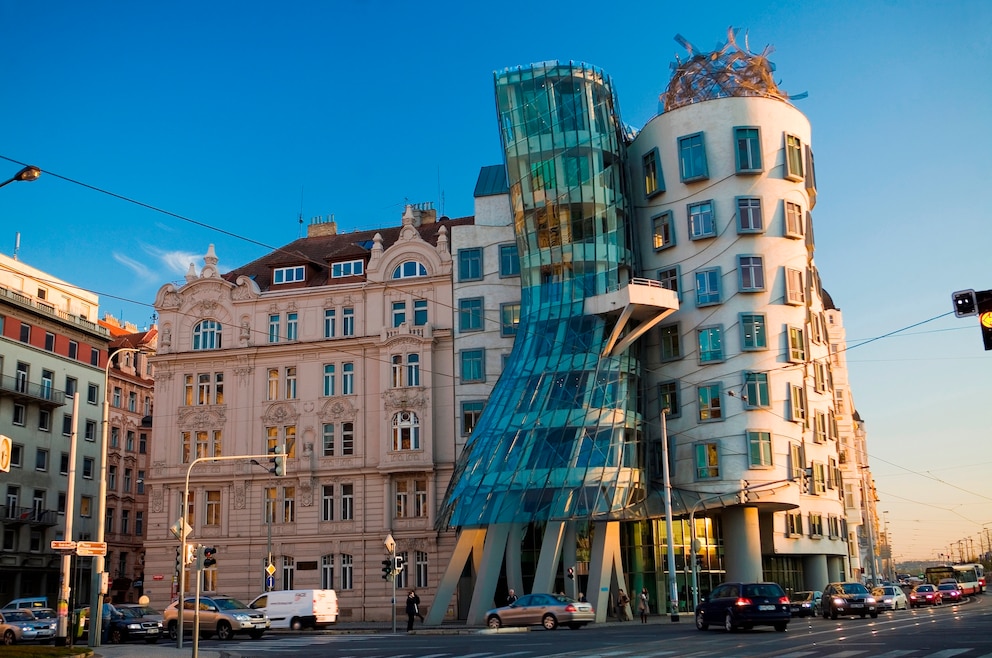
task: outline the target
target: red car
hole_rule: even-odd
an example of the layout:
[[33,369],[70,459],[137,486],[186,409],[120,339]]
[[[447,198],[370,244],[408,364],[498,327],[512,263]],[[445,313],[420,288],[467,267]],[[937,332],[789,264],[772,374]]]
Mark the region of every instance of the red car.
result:
[[942,596],[941,592],[937,590],[937,587],[931,584],[922,584],[916,586],[911,592],[909,596],[910,602],[910,607],[914,608],[925,605],[931,605],[933,606],[942,605]]
[[941,595],[942,600],[945,600],[950,603],[959,603],[963,597],[963,593],[959,586],[955,583],[942,583],[937,586],[938,593]]

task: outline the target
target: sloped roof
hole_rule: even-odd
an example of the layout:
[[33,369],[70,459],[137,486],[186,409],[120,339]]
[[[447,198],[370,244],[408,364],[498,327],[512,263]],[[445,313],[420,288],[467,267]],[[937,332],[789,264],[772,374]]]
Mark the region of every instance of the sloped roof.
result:
[[509,189],[507,183],[506,171],[504,165],[492,165],[482,167],[479,174],[474,192],[474,198],[489,196],[493,196],[508,193]]

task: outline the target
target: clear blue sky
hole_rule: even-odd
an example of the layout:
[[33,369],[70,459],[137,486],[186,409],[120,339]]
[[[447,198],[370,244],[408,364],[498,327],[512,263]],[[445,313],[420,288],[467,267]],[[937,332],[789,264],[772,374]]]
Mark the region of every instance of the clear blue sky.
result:
[[[625,122],[638,129],[654,115],[682,34],[700,48],[711,49],[733,25],[747,31],[752,52],[773,44],[777,81],[789,94],[810,93],[796,104],[811,119],[820,195],[814,214],[818,263],[826,288],[843,311],[851,345],[947,314],[953,290],[992,288],[988,191],[992,182],[992,4],[984,0],[940,2],[888,1],[760,2],[548,2],[533,6],[467,2],[331,1],[271,2],[0,2],[0,157],[0,180],[29,162],[49,172],[36,182],[12,184],[0,191],[0,251],[10,255],[19,230],[21,261],[101,294],[101,309],[145,327],[150,321],[154,294],[215,243],[222,270],[243,264],[300,235],[299,217],[334,214],[341,230],[397,225],[404,202],[430,202],[452,218],[473,213],[472,191],[480,167],[501,162],[492,79],[493,70],[551,59],[584,61],[602,67],[613,77]],[[897,558],[928,558],[992,525],[991,370],[975,318],[944,317],[849,351],[854,398],[869,431],[869,452]],[[217,231],[101,193],[58,176],[117,194],[224,231]]]

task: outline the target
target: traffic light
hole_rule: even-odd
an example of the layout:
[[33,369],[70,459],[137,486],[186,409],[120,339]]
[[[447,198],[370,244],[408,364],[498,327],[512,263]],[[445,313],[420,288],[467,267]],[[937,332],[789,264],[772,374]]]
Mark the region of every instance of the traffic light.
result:
[[382,571],[383,575],[382,576],[383,580],[387,580],[391,579],[393,566],[392,560],[388,559],[382,560]]
[[976,297],[977,311],[982,332],[984,347],[986,351],[992,350],[992,290],[985,290],[976,293]]
[[215,565],[217,561],[215,557],[217,551],[215,547],[211,547],[199,546],[199,552],[200,568],[203,569],[209,568]]
[[749,483],[747,480],[741,480],[741,491],[739,497],[740,503],[744,504],[750,501]]
[[192,564],[196,558],[196,546],[193,544],[185,544],[185,557],[183,562],[183,566],[188,566]]
[[281,476],[285,474],[285,450],[283,445],[278,445],[273,448],[269,452],[275,454],[271,460],[273,464],[271,471],[275,476]]
[[403,570],[405,566],[404,559],[402,556],[395,556],[394,561],[395,559],[394,572],[398,573]]
[[978,311],[978,305],[976,297],[976,291],[972,289],[968,289],[952,293],[952,300],[956,317],[964,317],[976,315]]
[[574,568],[572,567],[568,567],[567,572],[567,576],[569,580],[573,580],[574,578]]
[[810,467],[808,468],[804,468],[802,476],[802,492],[807,493],[811,492],[810,484],[812,477],[812,468]]
[[176,549],[176,563],[175,572],[178,574],[181,570],[183,566],[183,561],[181,555],[181,548],[177,546]]

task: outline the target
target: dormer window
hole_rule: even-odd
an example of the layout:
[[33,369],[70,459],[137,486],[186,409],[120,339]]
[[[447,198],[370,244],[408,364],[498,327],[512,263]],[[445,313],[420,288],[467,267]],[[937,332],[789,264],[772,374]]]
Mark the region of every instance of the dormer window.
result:
[[292,267],[284,267],[275,269],[273,276],[273,284],[279,284],[302,282],[305,280],[305,266],[294,266]]
[[392,279],[401,279],[427,276],[427,271],[425,266],[419,262],[415,261],[406,261],[395,268],[392,274]]
[[358,260],[338,262],[331,265],[331,272],[332,278],[339,278],[351,276],[361,276],[364,272],[364,261],[360,259]]

